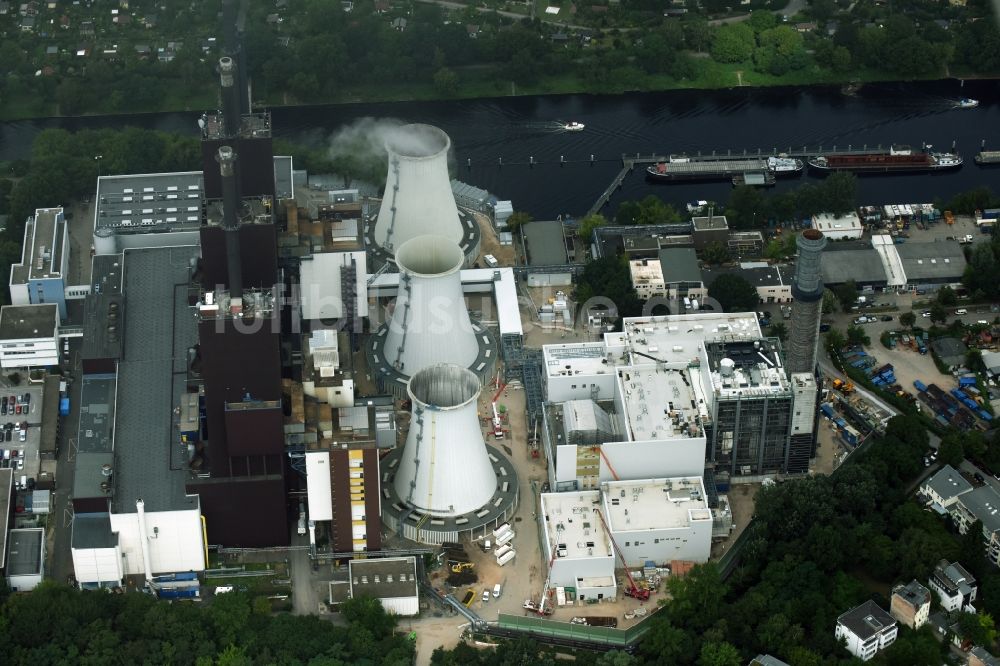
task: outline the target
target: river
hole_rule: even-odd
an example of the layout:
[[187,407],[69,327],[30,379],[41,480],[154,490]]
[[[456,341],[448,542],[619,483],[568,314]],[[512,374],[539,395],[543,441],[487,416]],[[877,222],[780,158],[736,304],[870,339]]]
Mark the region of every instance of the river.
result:
[[[968,80],[962,88],[957,80],[931,82],[870,84],[854,95],[844,95],[838,87],[821,87],[679,91],[608,96],[580,95],[501,98],[439,102],[418,102],[279,108],[272,111],[275,136],[312,145],[326,145],[330,136],[362,118],[390,118],[438,125],[452,136],[456,177],[490,191],[539,219],[585,212],[618,172],[622,153],[736,152],[811,147],[839,147],[901,143],[918,147],[923,141],[943,150],[954,146],[967,160],[960,170],[930,175],[873,176],[860,179],[859,202],[868,204],[928,202],[985,184],[1000,192],[1000,169],[978,168],[971,159],[984,139],[990,148],[1000,148],[1000,139],[991,132],[1000,125],[1000,82]],[[165,113],[133,116],[41,119],[0,123],[0,161],[26,157],[33,137],[43,128],[62,127],[71,130],[132,125],[176,132],[197,132],[195,113]],[[655,194],[679,206],[693,199],[725,200],[732,187],[727,183],[649,184],[638,167],[612,199],[606,212],[613,213],[617,202]],[[961,95],[981,100],[977,109],[955,109],[953,103]],[[559,126],[572,120],[586,124],[584,132],[565,132]],[[808,175],[778,184],[778,191],[812,179]]]

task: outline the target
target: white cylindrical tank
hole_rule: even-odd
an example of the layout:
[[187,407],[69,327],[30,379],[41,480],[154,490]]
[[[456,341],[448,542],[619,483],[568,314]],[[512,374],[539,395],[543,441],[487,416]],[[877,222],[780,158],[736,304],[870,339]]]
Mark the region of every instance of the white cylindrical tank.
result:
[[407,391],[412,403],[412,416],[410,428],[394,481],[394,488],[398,496],[421,511],[437,516],[455,516],[476,511],[492,500],[497,484],[497,477],[490,460],[478,419],[477,402],[481,387],[478,377],[468,369],[452,364],[441,364],[425,368],[411,377]]
[[384,361],[401,373],[412,376],[421,369],[437,363],[453,363],[463,367],[471,366],[479,354],[479,347],[463,295],[460,272],[464,259],[462,249],[455,243],[439,236],[420,236],[402,244],[396,253],[396,263],[400,271],[400,279],[394,311],[387,330],[383,347]]
[[100,255],[114,254],[118,253],[115,235],[111,229],[104,227],[97,228],[93,235],[93,241],[95,250],[95,254]]
[[449,136],[437,127],[421,124],[410,124],[394,129],[384,143],[388,154],[388,170],[385,192],[374,228],[375,243],[391,253],[411,238],[427,234],[442,236],[457,244],[463,240],[463,230],[451,186],[448,168],[448,155],[451,145]]

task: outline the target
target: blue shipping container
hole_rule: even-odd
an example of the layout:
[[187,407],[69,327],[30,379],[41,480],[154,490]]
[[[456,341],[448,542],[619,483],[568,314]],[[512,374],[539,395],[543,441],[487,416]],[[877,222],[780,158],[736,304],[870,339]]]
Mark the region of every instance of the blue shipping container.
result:
[[981,419],[988,421],[992,421],[993,419],[992,415],[988,411],[981,409],[978,413]]
[[914,386],[917,390],[921,392],[926,392],[927,388],[925,384],[919,380],[915,380],[914,382]]
[[833,406],[831,403],[823,403],[821,406],[821,412],[831,420],[835,418],[835,414]]
[[200,591],[196,588],[175,588],[171,589],[158,590],[157,596],[162,599],[171,599],[198,598],[200,595]]
[[60,399],[59,406],[59,416],[68,416],[70,413],[70,401],[68,397],[64,397]]
[[968,375],[959,378],[959,387],[972,386],[976,386],[977,380],[974,375]]

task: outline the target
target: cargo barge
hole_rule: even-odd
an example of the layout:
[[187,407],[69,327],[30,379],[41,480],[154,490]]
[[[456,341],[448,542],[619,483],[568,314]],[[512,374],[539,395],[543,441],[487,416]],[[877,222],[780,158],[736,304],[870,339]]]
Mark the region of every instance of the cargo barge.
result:
[[960,155],[953,153],[930,152],[926,149],[915,151],[907,146],[894,146],[887,152],[883,151],[866,153],[832,154],[816,156],[808,159],[808,164],[811,169],[823,172],[845,171],[867,173],[914,172],[954,169],[959,168],[964,161]]
[[780,156],[776,157],[725,159],[703,159],[671,155],[668,160],[647,167],[647,177],[653,180],[673,181],[678,180],[730,180],[738,176],[742,177],[746,174],[760,174],[769,175],[773,178],[779,176],[793,176],[799,174],[805,166],[802,160]]

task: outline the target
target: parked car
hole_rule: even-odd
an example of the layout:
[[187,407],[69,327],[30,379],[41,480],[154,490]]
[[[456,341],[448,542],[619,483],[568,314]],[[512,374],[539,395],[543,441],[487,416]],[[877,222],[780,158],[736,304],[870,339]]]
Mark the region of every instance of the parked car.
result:
[[985,479],[982,474],[978,473],[974,473],[974,478],[976,482],[980,484],[984,484],[985,483]]
[[23,397],[22,402],[26,405],[30,404],[30,401],[31,397],[30,393],[25,393]]
[[925,311],[921,312],[921,317],[925,318],[929,318],[931,316],[931,312],[929,311]]
[[0,414],[5,415],[7,414],[7,409],[8,401],[5,395],[0,402]]
[[968,314],[968,310],[964,308],[955,311],[955,315],[959,315],[959,316]]
[[487,603],[490,599],[490,592],[488,589],[484,589],[483,593],[482,598],[483,603]]
[[881,317],[881,321],[886,322],[888,322],[893,321],[893,317],[890,315],[884,315]]

